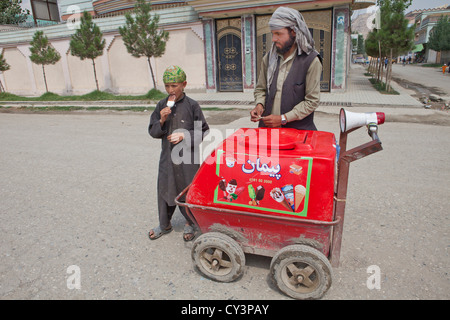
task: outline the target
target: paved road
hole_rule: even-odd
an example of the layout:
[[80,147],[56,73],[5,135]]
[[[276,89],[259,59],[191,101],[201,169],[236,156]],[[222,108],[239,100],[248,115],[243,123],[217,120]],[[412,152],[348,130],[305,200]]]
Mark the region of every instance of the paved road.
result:
[[441,69],[437,68],[424,67],[420,65],[411,65],[393,64],[393,77],[399,79],[405,80],[410,83],[411,83],[414,88],[414,84],[419,84],[420,86],[415,88],[420,91],[421,86],[433,89],[434,93],[439,95],[445,100],[450,101],[450,75],[448,72],[443,74]]
[[[157,224],[155,187],[160,144],[147,135],[148,114],[63,114],[28,115],[2,113],[0,117],[0,238],[0,299],[207,299],[291,300],[276,289],[268,276],[270,259],[248,254],[244,277],[233,283],[218,283],[206,279],[193,269],[190,254],[192,243],[182,242],[183,221],[178,211],[173,220],[175,231],[153,242],[147,239],[147,230]],[[341,266],[335,270],[334,283],[324,299],[450,299],[449,262],[449,224],[450,150],[449,145],[450,127],[408,123],[388,122],[379,128],[384,151],[352,163],[341,260]],[[337,116],[317,114],[319,129],[338,133]],[[367,289],[368,268],[375,265],[380,269],[380,289]],[[214,128],[223,130],[250,126],[247,117],[225,124],[213,124]],[[351,134],[350,146],[367,141],[368,135],[361,129]],[[209,122],[214,123],[216,112],[207,112]]]

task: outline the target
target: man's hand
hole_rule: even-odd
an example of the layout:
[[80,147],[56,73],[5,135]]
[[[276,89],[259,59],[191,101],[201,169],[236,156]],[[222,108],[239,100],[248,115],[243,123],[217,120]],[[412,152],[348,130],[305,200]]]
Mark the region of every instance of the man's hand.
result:
[[170,113],[171,113],[171,109],[168,107],[163,108],[160,112],[160,114],[161,118],[160,121],[161,127],[167,119]]
[[281,127],[281,115],[269,115],[262,118],[263,121],[265,126],[268,127]]
[[263,113],[264,109],[262,105],[263,104],[257,104],[257,106],[253,109],[250,111],[251,119],[252,122],[258,122],[260,120]]
[[176,132],[169,135],[167,139],[173,144],[178,144],[180,142],[184,139],[184,133],[180,132]]

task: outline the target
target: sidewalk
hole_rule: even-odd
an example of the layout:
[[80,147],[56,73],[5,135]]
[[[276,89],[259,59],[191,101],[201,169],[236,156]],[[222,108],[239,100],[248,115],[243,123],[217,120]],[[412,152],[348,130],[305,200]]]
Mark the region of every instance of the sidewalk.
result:
[[[438,113],[439,111],[427,109],[423,108],[423,104],[413,97],[414,91],[405,89],[392,80],[392,86],[400,95],[388,95],[379,93],[372,85],[369,81],[369,77],[364,75],[365,69],[363,66],[352,64],[349,72],[347,88],[345,92],[322,92],[320,105],[316,112],[338,114],[342,107],[350,109],[354,112],[364,112],[381,111],[387,114],[400,115],[428,115]],[[254,106],[254,102],[253,91],[247,92],[191,93],[188,91],[189,96],[200,103],[203,108],[233,109],[244,109],[251,110]],[[0,102],[0,106],[11,106],[15,107],[24,106],[32,106],[36,107],[49,106],[117,107],[144,107],[149,106],[148,101],[139,101],[88,101],[44,102],[16,101],[17,102]]]
[[353,106],[358,104],[381,105],[385,107],[396,106],[421,107],[422,105],[417,99],[411,96],[415,91],[405,89],[393,81],[391,83],[393,89],[400,93],[399,95],[394,95],[382,94],[375,89],[370,82],[368,77],[364,75],[366,69],[360,65],[351,64],[350,66],[347,87],[346,91],[341,93],[321,93],[321,103],[348,102]]
[[[415,92],[403,88],[394,82],[392,82],[392,87],[401,95],[388,95],[379,93],[371,84],[368,77],[364,75],[366,69],[362,66],[352,64],[350,70],[348,78],[348,85],[345,92],[321,92],[320,105],[325,106],[339,106],[372,105],[380,105],[384,107],[396,106],[409,107],[421,107],[422,105],[418,100],[411,96]],[[189,96],[198,101],[202,105],[217,105],[226,104],[228,108],[232,105],[249,108],[253,106],[253,92],[248,92],[242,93],[238,92],[220,93],[190,93]]]
[[[385,113],[387,117],[394,116],[421,116],[440,115],[449,116],[449,114],[435,110],[425,109],[422,103],[412,96],[416,91],[405,89],[392,80],[391,84],[393,89],[400,93],[399,95],[392,95],[382,94],[375,89],[370,82],[368,77],[364,75],[366,70],[363,66],[352,64],[349,71],[347,90],[344,92],[321,92],[320,105],[316,111],[331,114],[339,114],[341,108],[349,109],[353,112],[367,112],[380,111]],[[242,93],[236,92],[222,93],[189,93],[189,96],[198,101],[202,107],[232,108],[251,109],[254,107],[253,98],[253,92],[248,92]]]

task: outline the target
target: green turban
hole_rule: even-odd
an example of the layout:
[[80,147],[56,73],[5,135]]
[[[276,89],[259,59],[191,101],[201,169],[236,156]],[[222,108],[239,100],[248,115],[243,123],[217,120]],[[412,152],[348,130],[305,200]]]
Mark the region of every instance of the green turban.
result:
[[185,81],[186,81],[186,75],[185,73],[180,67],[176,66],[169,66],[165,71],[163,75],[163,81],[165,84],[170,83],[181,83]]

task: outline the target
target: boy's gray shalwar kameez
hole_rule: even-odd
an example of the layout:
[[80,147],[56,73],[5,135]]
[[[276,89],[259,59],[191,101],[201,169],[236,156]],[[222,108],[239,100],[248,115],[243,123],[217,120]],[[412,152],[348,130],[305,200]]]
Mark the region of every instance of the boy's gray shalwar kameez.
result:
[[[162,126],[160,124],[160,111],[167,106],[167,102],[168,98],[159,101],[154,111],[151,116],[148,131],[152,137],[161,139],[161,153],[160,157],[157,187],[158,197],[158,205],[160,224],[161,230],[169,227],[171,219],[176,207],[174,199],[191,183],[199,167],[200,161],[199,146],[209,128],[199,104],[194,100],[185,95],[171,109],[172,112]],[[173,144],[166,138],[178,129],[183,129],[185,134],[184,139],[177,144]],[[180,211],[189,223],[192,224],[192,222],[186,213],[184,207],[180,207]]]

